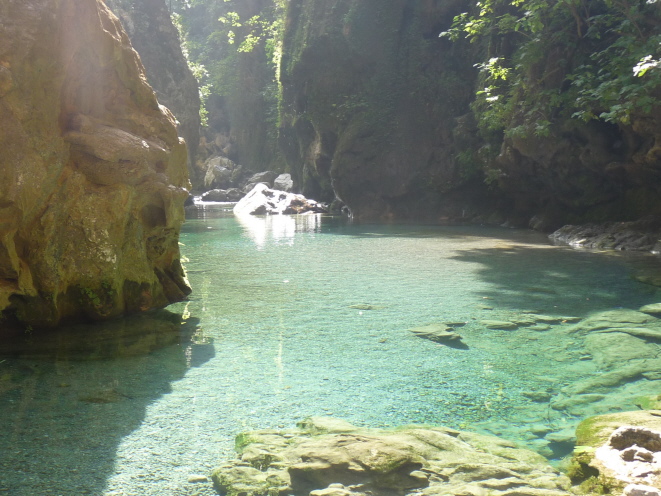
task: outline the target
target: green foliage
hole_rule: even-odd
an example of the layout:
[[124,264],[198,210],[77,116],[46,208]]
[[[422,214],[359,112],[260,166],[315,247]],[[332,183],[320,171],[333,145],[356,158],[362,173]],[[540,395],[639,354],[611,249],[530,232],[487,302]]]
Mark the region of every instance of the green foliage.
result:
[[628,125],[633,116],[649,115],[655,107],[655,93],[661,86],[661,56],[660,9],[656,0],[562,0],[551,2],[544,0],[484,0],[475,4],[474,10],[456,16],[450,29],[440,35],[455,40],[466,38],[479,45],[486,61],[477,65],[480,84],[473,107],[483,134],[490,138],[501,134],[544,137],[553,135],[554,125],[568,118],[587,120],[598,119],[615,124]]

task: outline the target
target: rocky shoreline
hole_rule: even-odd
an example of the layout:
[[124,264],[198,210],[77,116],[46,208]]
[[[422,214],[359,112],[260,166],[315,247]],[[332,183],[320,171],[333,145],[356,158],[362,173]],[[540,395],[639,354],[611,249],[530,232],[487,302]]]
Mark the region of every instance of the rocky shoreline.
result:
[[237,458],[224,463],[212,473],[214,488],[223,496],[268,496],[283,495],[306,496],[556,496],[575,494],[622,494],[626,496],[658,496],[661,492],[661,410],[626,412],[589,418],[579,425],[577,432],[579,444],[567,465],[565,474],[553,467],[540,455],[499,438],[437,426],[413,425],[387,429],[362,428],[331,417],[312,417],[298,423],[296,429],[252,431],[240,434],[236,440]]
[[650,252],[657,255],[661,253],[661,222],[652,218],[648,218],[629,222],[618,222],[598,224],[572,225],[566,225],[549,235],[549,239],[555,244],[563,244],[578,248],[601,250],[636,251]]

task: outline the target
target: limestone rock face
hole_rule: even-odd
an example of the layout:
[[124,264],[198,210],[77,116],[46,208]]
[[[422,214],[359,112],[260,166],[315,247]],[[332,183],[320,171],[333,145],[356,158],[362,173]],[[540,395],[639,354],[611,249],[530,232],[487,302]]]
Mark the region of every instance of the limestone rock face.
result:
[[661,471],[661,411],[649,410],[617,413],[592,417],[583,421],[577,428],[577,444],[570,473],[576,483],[582,483],[585,489],[598,490],[600,494],[616,494],[623,489],[625,496],[657,495],[661,493],[661,479],[658,475]]
[[117,19],[100,0],[7,0],[0,5],[0,310],[34,326],[52,326],[66,318],[102,319],[128,312],[158,307],[183,298],[190,290],[181,267],[178,240],[189,185],[186,168],[186,148],[177,135],[172,114],[159,104],[152,89],[146,82],[142,65]]
[[[329,203],[337,196],[346,204],[356,218],[419,218],[460,217],[472,198],[483,197],[484,186],[479,183],[468,188],[466,176],[459,173],[452,143],[459,117],[469,112],[474,71],[470,57],[439,36],[439,26],[450,26],[453,16],[465,9],[462,1],[432,2],[338,0],[292,0],[289,4],[281,68],[283,95],[280,136],[280,144],[295,181],[304,195]],[[477,133],[470,130],[462,139],[468,140]]]
[[195,166],[200,134],[200,101],[198,85],[182,52],[178,32],[171,20],[165,0],[141,0],[129,3],[125,0],[106,0],[106,3],[120,19],[130,38],[132,46],[137,50],[144,65],[149,84],[153,87],[159,101],[170,109],[177,119],[179,133],[186,141],[188,149],[189,174],[195,186],[201,186],[203,178]]
[[233,496],[241,494],[285,494],[322,496],[405,495],[429,496],[454,495],[518,495],[555,496],[566,495],[569,481],[548,465],[543,457],[499,439],[440,427],[410,426],[406,428],[385,430],[358,428],[345,422],[326,418],[311,418],[299,424],[299,429],[288,431],[260,431],[243,434],[237,438],[237,446],[241,452],[240,459],[226,464],[214,471],[213,480],[221,493]]

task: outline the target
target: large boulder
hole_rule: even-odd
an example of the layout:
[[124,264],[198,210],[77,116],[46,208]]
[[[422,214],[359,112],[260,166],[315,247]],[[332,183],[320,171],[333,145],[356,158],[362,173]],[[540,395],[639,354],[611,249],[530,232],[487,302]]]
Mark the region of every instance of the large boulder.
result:
[[235,214],[240,215],[288,214],[313,213],[326,213],[327,209],[324,205],[312,200],[308,199],[301,195],[284,192],[271,189],[264,183],[259,183],[245,196],[236,204],[233,210]]
[[577,443],[569,473],[575,484],[580,484],[583,491],[594,492],[600,494],[617,494],[623,491],[625,496],[658,496],[661,492],[661,423],[661,411],[657,410],[614,413],[588,418],[579,425],[576,432]]
[[146,81],[143,67],[119,21],[100,0],[9,0],[0,7],[0,220],[0,309],[4,315],[33,326],[52,326],[64,319],[103,319],[129,312],[163,306],[183,298],[190,291],[181,266],[178,239],[184,216],[183,204],[187,197],[186,146],[178,137],[172,114],[159,104],[153,91]]
[[300,423],[298,429],[282,431],[259,431],[242,434],[236,439],[240,457],[216,469],[212,476],[217,489],[223,494],[285,494],[323,496],[361,496],[367,494],[374,496],[413,495],[424,496],[459,495],[486,495],[559,496],[568,494],[569,480],[550,466],[542,456],[500,439],[441,427],[414,426],[398,429],[375,429],[359,428],[342,421],[326,418],[312,418]]
[[291,192],[294,186],[293,179],[289,173],[284,173],[277,176],[273,183],[273,188],[279,190],[287,192]]

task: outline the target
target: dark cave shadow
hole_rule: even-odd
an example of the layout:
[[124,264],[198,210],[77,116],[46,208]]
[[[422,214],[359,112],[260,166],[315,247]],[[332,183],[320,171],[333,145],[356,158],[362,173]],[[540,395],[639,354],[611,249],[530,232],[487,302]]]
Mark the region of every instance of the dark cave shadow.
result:
[[[490,289],[477,291],[477,295],[500,308],[509,308],[513,310],[528,310],[559,315],[574,313],[581,317],[592,311],[614,308],[631,308],[636,309],[646,302],[645,298],[655,294],[656,288],[639,283],[632,278],[635,266],[641,262],[643,254],[612,254],[575,250],[567,247],[541,246],[515,246],[472,249],[461,251],[451,259],[478,265],[477,276],[489,285]],[[647,263],[661,263],[648,257]]]
[[123,438],[142,425],[148,405],[171,391],[171,383],[183,378],[191,367],[201,366],[215,355],[213,343],[202,335],[196,318],[182,319],[181,314],[161,310],[95,325],[67,327],[45,335],[29,334],[12,340],[12,346],[4,339],[0,361],[0,414],[4,420],[0,438],[0,493],[16,496],[33,496],[37,494],[102,495],[108,479],[115,473],[116,452]]

